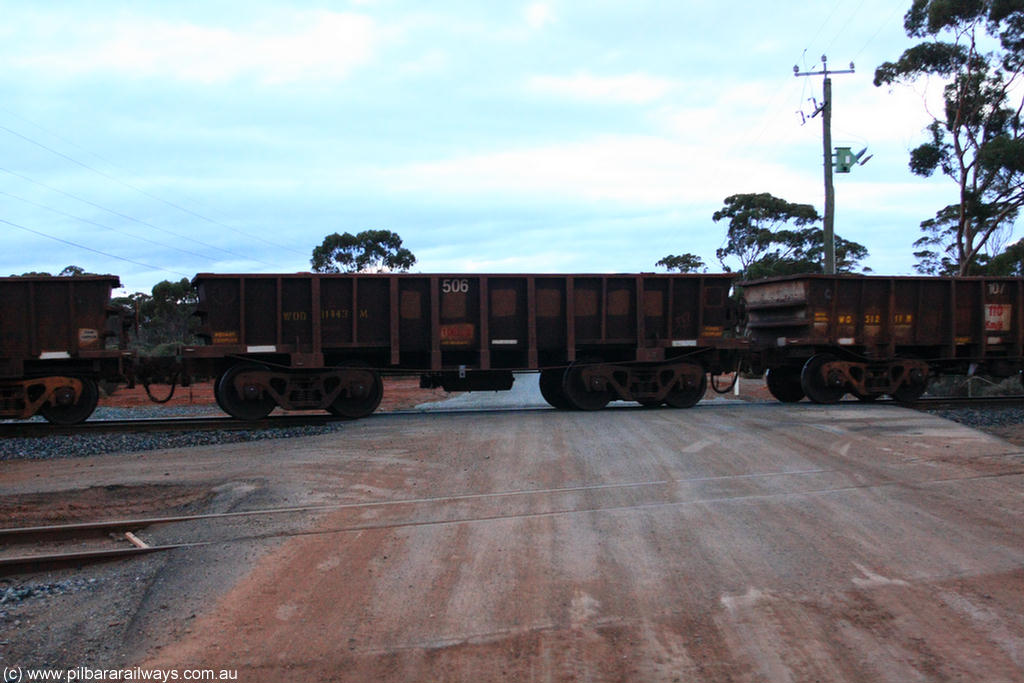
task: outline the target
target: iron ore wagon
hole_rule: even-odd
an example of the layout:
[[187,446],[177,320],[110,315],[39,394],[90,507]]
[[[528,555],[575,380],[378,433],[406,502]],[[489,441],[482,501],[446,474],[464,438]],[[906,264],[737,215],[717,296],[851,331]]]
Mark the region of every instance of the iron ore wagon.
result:
[[[117,276],[110,275],[69,277],[22,277],[0,278],[0,418],[27,418],[39,413],[52,423],[73,424],[85,420],[95,409],[99,397],[98,380],[120,381],[124,374],[125,353],[121,312],[110,306],[111,290],[121,285]],[[116,348],[107,348],[114,339]]]
[[192,280],[199,293],[200,336],[207,344],[185,347],[183,357],[191,368],[217,377],[214,394],[223,410],[238,418],[258,419],[278,405],[286,409],[325,409],[339,416],[358,417],[371,413],[381,400],[381,373],[416,373],[424,386],[462,391],[510,389],[516,372],[539,371],[541,393],[554,407],[595,410],[615,399],[688,408],[704,396],[708,373],[718,374],[735,368],[745,341],[735,338],[736,306],[730,295],[732,275],[632,274],[628,275],[300,274],[243,275],[199,274]]
[[767,386],[775,397],[783,401],[798,401],[805,396],[816,403],[833,403],[849,392],[864,401],[886,394],[902,401],[914,401],[924,392],[929,375],[949,373],[970,374],[977,372],[997,377],[1009,377],[1021,371],[1024,352],[1024,327],[1021,316],[1024,299],[1024,279],[1011,277],[968,277],[962,278],[799,275],[742,283],[746,309],[746,334],[751,342],[750,363],[754,371],[767,370]]

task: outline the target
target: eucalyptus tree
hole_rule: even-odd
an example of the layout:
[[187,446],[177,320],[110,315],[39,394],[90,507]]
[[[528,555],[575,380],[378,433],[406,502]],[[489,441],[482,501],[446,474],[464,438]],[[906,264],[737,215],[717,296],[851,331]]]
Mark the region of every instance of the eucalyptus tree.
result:
[[315,248],[312,253],[311,264],[315,272],[329,273],[348,272],[401,272],[408,271],[416,261],[414,254],[408,249],[402,246],[402,239],[398,234],[387,230],[366,230],[354,235],[347,232],[342,234],[334,233],[326,237],[321,245]]
[[958,185],[958,199],[920,224],[924,235],[915,242],[918,272],[966,275],[991,253],[1007,238],[1024,202],[1024,128],[1021,115],[1024,102],[1022,71],[1024,64],[1024,0],[914,0],[903,21],[906,34],[920,42],[904,51],[896,62],[885,62],[876,69],[874,80],[876,86],[912,83],[937,79],[943,81],[942,108],[930,113],[933,121],[927,128],[927,140],[910,152],[910,171],[925,178],[939,171]]
[[[715,253],[725,271],[731,271],[734,263],[738,262],[740,271],[746,279],[801,273],[820,273],[824,271],[824,246],[822,230],[818,224],[822,217],[812,205],[791,202],[767,193],[747,193],[728,196],[724,201],[723,208],[712,214],[713,221],[729,220],[724,243]],[[835,240],[837,272],[852,272],[869,253],[864,246],[836,235]]]
[[707,268],[703,260],[700,256],[690,253],[685,253],[678,255],[668,255],[657,262],[655,266],[662,267],[671,272],[690,273],[706,272]]

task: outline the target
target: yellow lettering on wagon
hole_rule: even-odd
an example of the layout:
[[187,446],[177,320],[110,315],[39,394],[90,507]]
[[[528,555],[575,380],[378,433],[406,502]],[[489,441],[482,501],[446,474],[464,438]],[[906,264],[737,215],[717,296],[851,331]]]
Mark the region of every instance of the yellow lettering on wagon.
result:
[[214,344],[239,344],[239,335],[238,331],[214,331],[212,338]]
[[323,309],[321,312],[321,319],[324,320],[349,319],[349,309]]
[[293,322],[304,321],[308,319],[308,314],[304,311],[287,311],[283,313],[283,317],[284,321],[289,322]]

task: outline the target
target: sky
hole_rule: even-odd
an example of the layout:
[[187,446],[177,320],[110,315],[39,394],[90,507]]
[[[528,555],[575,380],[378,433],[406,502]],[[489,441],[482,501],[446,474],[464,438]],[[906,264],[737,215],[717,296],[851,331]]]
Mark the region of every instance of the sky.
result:
[[155,283],[204,273],[291,272],[309,270],[311,252],[329,233],[378,229],[396,231],[418,259],[412,272],[651,272],[666,254],[695,253],[716,273],[726,225],[711,218],[730,194],[761,191],[824,209],[822,118],[808,118],[822,97],[822,76],[795,77],[792,68],[820,72],[824,53],[830,69],[856,69],[833,77],[833,144],[872,154],[870,162],[836,178],[836,233],[868,247],[867,267],[877,274],[912,274],[919,223],[957,198],[949,179],[914,177],[907,168],[909,150],[921,142],[940,83],[875,88],[873,70],[913,44],[901,27],[910,0],[804,1],[500,1],[198,2],[0,1],[0,275],[59,271],[68,265],[119,275],[127,291],[148,291]]

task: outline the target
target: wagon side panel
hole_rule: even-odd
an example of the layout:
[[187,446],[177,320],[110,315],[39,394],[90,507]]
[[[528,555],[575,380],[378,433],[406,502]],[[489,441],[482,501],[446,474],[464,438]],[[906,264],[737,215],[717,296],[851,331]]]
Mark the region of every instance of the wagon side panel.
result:
[[570,361],[569,348],[575,344],[570,335],[571,324],[567,304],[571,278],[567,277],[537,277],[536,285],[537,344],[539,352],[543,355],[546,363],[554,364]]
[[4,377],[21,376],[24,359],[33,355],[33,344],[32,340],[31,307],[29,295],[29,283],[23,280],[6,278],[0,281],[0,320],[3,324],[0,328],[0,376]]

